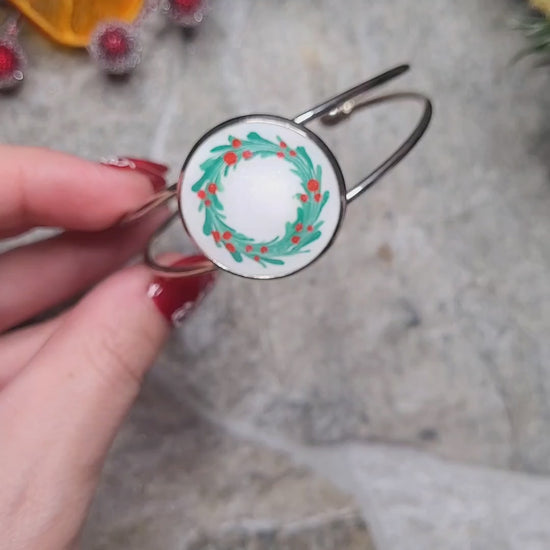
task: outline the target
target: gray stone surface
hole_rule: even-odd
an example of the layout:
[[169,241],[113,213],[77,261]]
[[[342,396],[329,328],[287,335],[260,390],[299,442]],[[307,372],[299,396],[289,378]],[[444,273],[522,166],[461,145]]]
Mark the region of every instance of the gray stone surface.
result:
[[[402,0],[372,3],[361,1],[219,0],[204,27],[189,41],[154,18],[145,25],[145,61],[130,81],[116,84],[100,77],[84,56],[57,50],[27,31],[24,37],[31,61],[27,83],[19,95],[0,98],[1,141],[50,146],[93,158],[124,153],[151,156],[171,164],[174,178],[190,146],[204,131],[228,117],[256,110],[291,115],[393,64],[411,60],[415,70],[395,88],[421,88],[434,98],[436,110],[432,128],[417,150],[376,188],[350,208],[342,232],[330,253],[308,271],[278,283],[251,282],[225,276],[193,320],[174,336],[148,383],[177,396],[177,405],[158,396],[142,402],[115,448],[87,533],[89,548],[159,547],[248,545],[265,527],[248,529],[242,521],[253,510],[271,522],[281,548],[293,544],[291,523],[338,510],[350,504],[339,494],[304,502],[299,488],[323,485],[313,474],[300,474],[288,460],[299,461],[355,494],[380,550],[411,548],[547,549],[548,481],[542,476],[550,471],[550,300],[549,73],[508,62],[523,45],[521,37],[506,27],[521,2]],[[372,167],[405,135],[416,113],[405,105],[359,116],[340,128],[322,131],[352,182]],[[288,469],[261,500],[249,475],[252,464],[271,481]],[[192,403],[199,416],[216,419],[216,429],[187,420],[180,403]],[[315,533],[338,521],[348,537],[355,537],[355,520],[329,519]],[[412,445],[434,457],[407,450]],[[527,472],[508,473],[483,466]],[[174,232],[171,240],[179,245],[182,239]]]
[[200,536],[189,545],[190,550],[300,550],[306,548],[313,548],[321,550],[332,550],[336,548],[344,548],[348,550],[369,550],[373,547],[366,536],[365,527],[361,520],[355,516],[340,518],[323,518],[309,522],[301,522],[283,529],[278,526],[253,526],[225,530],[217,536]]
[[93,550],[171,548],[184,550],[299,549],[323,550],[337,547],[366,550],[373,548],[367,529],[352,498],[304,467],[295,465],[281,452],[231,437],[220,427],[202,419],[182,403],[176,396],[153,379],[147,384],[113,450],[104,473],[98,496],[83,537],[83,548]]

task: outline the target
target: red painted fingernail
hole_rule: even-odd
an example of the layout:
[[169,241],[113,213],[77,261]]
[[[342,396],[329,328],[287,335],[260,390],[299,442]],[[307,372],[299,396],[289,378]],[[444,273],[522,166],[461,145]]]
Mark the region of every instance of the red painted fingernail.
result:
[[[163,316],[172,324],[177,327],[200,303],[213,286],[216,279],[216,272],[209,272],[204,274],[186,277],[180,277],[168,278],[156,277],[149,287],[148,293]],[[171,265],[174,267],[192,266],[208,260],[204,255],[194,255],[179,260]]]
[[120,169],[134,171],[146,176],[150,179],[154,191],[157,192],[164,190],[166,186],[165,174],[169,171],[167,166],[144,159],[140,159],[128,157],[116,157],[102,161],[102,164],[108,166]]

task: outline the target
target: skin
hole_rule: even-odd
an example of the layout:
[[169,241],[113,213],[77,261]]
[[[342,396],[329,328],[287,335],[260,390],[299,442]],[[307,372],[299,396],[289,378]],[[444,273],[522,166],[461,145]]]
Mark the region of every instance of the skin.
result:
[[[162,213],[122,228],[112,228],[124,214],[137,208],[154,192],[147,177],[111,168],[47,150],[0,146],[0,238],[15,236],[37,226],[61,227],[66,231],[43,242],[22,246],[0,256],[0,530],[3,550],[55,550],[75,548],[107,452],[140,387],[141,381],[168,335],[169,326],[146,294],[152,275],[142,264],[120,269],[140,249],[163,218]],[[9,330],[45,310],[85,293],[84,297],[58,317],[20,329]]]

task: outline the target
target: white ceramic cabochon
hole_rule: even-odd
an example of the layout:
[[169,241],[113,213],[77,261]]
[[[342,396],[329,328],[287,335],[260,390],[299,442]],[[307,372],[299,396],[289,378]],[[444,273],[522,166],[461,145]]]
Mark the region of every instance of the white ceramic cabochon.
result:
[[[180,180],[179,197],[182,215],[187,231],[206,256],[223,269],[242,276],[257,278],[277,278],[296,272],[315,260],[328,246],[338,227],[342,211],[342,191],[336,171],[324,151],[302,130],[277,119],[264,119],[260,117],[252,117],[222,126],[199,143],[188,159]],[[224,222],[237,232],[253,239],[254,250],[242,255],[242,261],[236,261],[225,245],[230,242],[243,249],[242,241],[232,239],[224,240],[221,234],[218,244],[211,234],[207,235],[203,232],[206,208],[213,208],[212,204],[199,210],[200,204],[212,198],[207,188],[203,188],[207,194],[201,198],[192,188],[202,177],[204,172],[201,166],[208,158],[223,156],[225,152],[212,153],[212,148],[230,144],[229,137],[234,137],[245,143],[250,132],[255,132],[265,139],[278,145],[281,140],[288,146],[280,151],[286,155],[303,145],[315,168],[320,165],[322,172],[320,181],[321,193],[328,191],[329,197],[316,220],[323,223],[319,230],[321,234],[317,239],[300,249],[299,253],[292,253],[293,247],[290,243],[289,254],[279,255],[274,253],[273,257],[283,261],[281,266],[255,261],[254,257],[271,256],[271,250],[262,254],[256,244],[284,237],[287,223],[296,221],[297,210],[304,205],[297,194],[304,195],[300,177],[292,172],[293,165],[283,158],[273,155],[261,158],[258,154],[247,160],[241,157],[246,147],[232,149],[240,156],[237,164],[229,169],[227,176],[222,176],[223,190],[216,190],[216,197],[223,206]],[[306,224],[301,230],[294,233],[301,239],[308,235]],[[315,202],[315,193],[309,192],[308,200]]]

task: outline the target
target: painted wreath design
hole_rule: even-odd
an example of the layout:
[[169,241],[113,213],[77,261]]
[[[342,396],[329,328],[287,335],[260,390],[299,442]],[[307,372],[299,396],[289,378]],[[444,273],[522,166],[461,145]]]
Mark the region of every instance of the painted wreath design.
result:
[[[322,169],[320,165],[314,166],[304,147],[289,148],[281,138],[277,136],[278,143],[272,142],[251,131],[244,140],[231,136],[227,137],[229,144],[215,147],[210,151],[213,155],[201,164],[202,177],[191,187],[200,201],[199,210],[205,213],[203,229],[204,234],[212,237],[218,247],[224,246],[236,262],[242,262],[244,257],[250,258],[264,267],[268,264],[283,265],[285,257],[308,252],[306,247],[321,236],[320,228],[324,222],[318,219],[329,197],[329,191],[321,191]],[[265,242],[257,242],[252,238],[239,232],[227,224],[222,201],[223,181],[231,169],[236,169],[240,162],[245,162],[255,157],[266,158],[275,156],[291,165],[291,171],[299,177],[302,192],[295,194],[298,206],[295,220],[286,222],[284,235]]]

